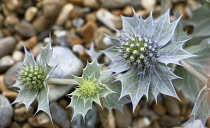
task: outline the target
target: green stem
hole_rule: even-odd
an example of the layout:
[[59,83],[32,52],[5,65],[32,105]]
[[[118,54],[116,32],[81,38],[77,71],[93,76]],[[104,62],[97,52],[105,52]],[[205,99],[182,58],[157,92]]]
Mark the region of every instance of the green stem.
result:
[[207,84],[207,78],[196,70],[184,60],[181,60],[180,62],[185,69],[195,77],[198,79],[205,85]]
[[56,84],[69,85],[71,84],[72,85],[76,83],[77,82],[73,79],[61,79],[53,78],[49,78],[47,81],[48,84]]

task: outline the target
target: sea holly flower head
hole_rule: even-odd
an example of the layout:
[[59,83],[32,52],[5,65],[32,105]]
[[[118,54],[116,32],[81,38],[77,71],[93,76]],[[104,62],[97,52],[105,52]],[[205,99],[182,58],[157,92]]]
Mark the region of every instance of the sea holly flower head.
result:
[[77,86],[75,91],[68,95],[71,96],[71,102],[68,107],[72,107],[74,110],[73,116],[72,119],[76,116],[80,114],[83,116],[83,120],[84,119],[86,114],[88,111],[88,110],[92,109],[92,107],[93,101],[101,106],[100,98],[102,97],[106,97],[109,93],[110,94],[114,92],[106,86],[107,85],[101,83],[101,65],[99,65],[95,59],[92,63],[88,63],[86,67],[83,71],[83,73],[82,77],[73,76],[76,81]]
[[21,70],[18,74],[15,84],[12,86],[19,88],[19,93],[17,97],[13,103],[21,103],[25,104],[27,110],[29,106],[30,106],[37,96],[38,96],[38,108],[36,113],[41,110],[48,114],[51,120],[52,120],[49,108],[49,102],[48,98],[49,88],[46,82],[49,77],[54,69],[56,68],[51,66],[50,67],[52,56],[51,39],[48,44],[44,47],[41,47],[41,51],[40,58],[37,62],[35,61],[33,56],[29,53],[25,47],[24,48],[25,52],[25,56],[24,61],[23,61]]
[[173,97],[178,98],[172,83],[172,79],[180,78],[175,75],[167,65],[170,63],[179,65],[180,60],[188,58],[192,56],[191,54],[182,49],[182,45],[187,41],[173,41],[174,33],[176,27],[180,19],[180,18],[170,23],[169,10],[167,12],[156,20],[153,20],[152,13],[150,14],[148,18],[144,20],[142,17],[138,17],[136,13],[133,10],[133,17],[126,17],[122,16],[122,30],[115,30],[120,34],[120,38],[116,38],[108,36],[111,40],[114,45],[103,52],[112,60],[108,70],[116,73],[114,74],[122,73],[121,77],[117,79],[122,82],[122,86],[121,97],[126,95],[130,95],[134,110],[137,105],[139,101],[144,95],[148,98],[149,91],[153,95],[156,101],[159,93],[162,93]]

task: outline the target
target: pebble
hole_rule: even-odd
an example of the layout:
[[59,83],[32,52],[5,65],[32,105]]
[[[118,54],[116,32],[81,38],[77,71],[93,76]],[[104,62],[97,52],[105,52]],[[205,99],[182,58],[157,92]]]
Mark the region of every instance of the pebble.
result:
[[38,43],[38,41],[37,36],[33,36],[31,37],[27,40],[26,40],[24,44],[26,48],[30,49],[31,48]]
[[74,7],[75,6],[70,3],[69,3],[65,5],[64,5],[57,19],[56,20],[56,24],[62,26],[68,18],[68,16],[73,9]]
[[160,115],[160,116],[165,114],[166,113],[166,109],[164,107],[161,103],[158,103],[154,105],[153,108],[154,112],[158,115]]
[[[54,67],[57,63],[58,65],[54,71],[53,72],[51,76],[53,78],[64,78],[69,79],[74,77],[72,75],[80,76],[82,72],[82,70],[84,66],[80,59],[76,57],[70,49],[66,47],[59,46],[55,46],[54,48],[53,46],[53,51],[52,60]],[[61,97],[67,94],[68,92],[73,86],[61,85],[55,86],[57,85],[51,85],[51,89],[49,95],[49,97],[50,101],[59,99]]]
[[10,126],[10,128],[21,128],[19,124],[16,122],[12,122]]
[[14,48],[15,48],[16,42],[15,38],[14,38],[10,36],[9,37],[1,38],[0,41],[0,58],[6,55],[8,55],[13,52]]
[[151,125],[151,121],[146,117],[142,118],[139,118],[133,121],[132,124],[131,123],[132,128],[145,128]]
[[48,19],[44,16],[43,15],[39,17],[38,17],[33,21],[32,25],[35,30],[40,33],[44,31],[50,27],[52,21],[48,21],[50,20]]
[[56,41],[59,45],[64,46],[71,47],[71,43],[69,41],[69,36],[67,32],[63,30],[56,30],[55,29],[54,34],[56,37]]
[[34,6],[27,8],[26,12],[25,10],[25,15],[24,16],[25,20],[29,22],[33,20],[35,17],[38,11],[37,7],[32,7]]
[[114,115],[112,111],[113,110],[109,110],[105,108],[102,109],[99,105],[98,107],[97,105],[98,115],[102,124],[102,127],[107,128],[116,128],[115,116]]
[[122,8],[126,6],[130,0],[99,0],[99,3],[101,3],[101,6],[108,9]]
[[3,73],[4,72],[16,62],[11,58],[13,57],[10,56],[5,56],[1,58],[0,61],[0,73]]
[[0,128],[3,128],[7,126],[10,121],[13,114],[13,112],[11,104],[8,99],[0,94]]
[[64,128],[69,128],[70,126],[70,121],[67,114],[63,108],[59,106],[56,102],[52,102],[50,105],[50,108],[52,116],[53,121],[61,127]]
[[2,29],[4,22],[4,17],[1,13],[0,15],[0,26]]
[[147,10],[149,10],[153,9],[156,4],[156,0],[142,0],[140,1],[142,6]]
[[123,111],[122,112],[118,110],[115,110],[114,113],[116,121],[117,127],[128,127],[130,124],[132,120],[132,117],[130,112],[128,108],[129,107],[124,106],[123,109]]
[[28,109],[26,113],[26,107],[25,106],[21,106],[23,107],[14,108],[14,112],[13,119],[18,122],[22,122],[26,121],[27,118],[31,116],[33,116],[34,112],[34,108],[31,106],[30,105]]
[[114,35],[108,28],[104,27],[99,27],[96,35],[95,42],[96,47],[100,49],[106,49],[107,48],[112,44],[108,38],[107,40],[107,36],[105,39],[105,34],[109,35],[110,36],[114,36]]
[[87,113],[85,117],[85,122],[83,119],[81,115],[77,116],[72,120],[71,124],[72,128],[95,128],[96,121],[97,117],[97,113],[96,108],[97,107],[93,106],[91,111],[90,109]]
[[122,19],[118,16],[116,16],[111,13],[107,10],[103,8],[99,9],[96,13],[96,16],[98,20],[108,27],[113,30],[114,29],[118,27],[116,26],[120,26],[116,24],[120,24],[121,27],[121,25],[120,20]]
[[19,62],[23,61],[24,57],[24,55],[21,51],[15,50],[17,51],[14,51],[12,55],[12,59],[17,62]]
[[180,126],[181,124],[181,122],[178,118],[165,115],[161,117],[159,122],[162,128],[163,127],[169,127]]
[[127,6],[123,9],[122,13],[123,15],[128,16],[132,16],[133,13],[132,6]]
[[149,109],[147,105],[144,105],[139,111],[139,115],[143,117],[148,117],[154,114],[154,112]]
[[58,128],[58,126],[54,123],[51,122],[49,117],[43,112],[39,113],[36,115],[28,118],[28,122],[31,123],[29,124],[35,127],[39,127],[52,128]]
[[27,38],[28,38],[36,34],[36,32],[32,25],[26,22],[23,21],[15,25],[15,29],[17,33],[21,35],[22,37]]
[[74,18],[72,21],[73,26],[76,28],[81,28],[84,23],[85,22],[83,18]]
[[25,123],[22,128],[32,128],[29,123]]
[[79,54],[82,53],[86,52],[85,51],[85,47],[84,49],[83,45],[79,44],[74,44],[76,45],[73,45],[72,51]]
[[99,4],[97,0],[83,0],[83,5],[87,7],[94,8],[94,9],[99,8],[100,5]]
[[6,2],[6,6],[9,10],[13,11],[21,7],[23,2],[24,1],[18,0],[7,0]]
[[176,99],[172,97],[166,96],[164,101],[167,112],[168,111],[170,115],[175,116],[179,116],[181,113],[180,107],[178,103],[179,101]]
[[92,22],[90,21],[88,22],[83,26],[82,27],[80,30],[80,34],[83,38],[84,40],[88,42],[92,40],[96,34],[97,30],[97,24],[96,26],[95,22]]
[[45,0],[43,3],[43,8],[42,6],[43,12],[43,14],[45,17],[46,18],[49,20],[50,20],[54,21],[55,19],[58,15],[61,9],[61,4],[63,3],[58,0]]

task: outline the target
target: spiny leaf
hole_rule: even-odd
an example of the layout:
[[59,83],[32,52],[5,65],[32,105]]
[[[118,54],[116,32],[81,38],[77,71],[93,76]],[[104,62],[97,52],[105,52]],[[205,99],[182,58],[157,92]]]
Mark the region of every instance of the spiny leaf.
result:
[[198,119],[202,121],[203,124],[205,124],[209,115],[210,115],[210,90],[209,88],[203,88],[200,92],[196,101],[193,109],[191,115],[192,117],[193,115],[194,119]]
[[12,104],[16,103],[25,104],[26,108],[27,111],[29,107],[30,106],[37,96],[38,92],[38,90],[31,90],[25,87],[22,87],[21,90],[20,90],[18,95],[14,102]]
[[86,50],[86,51],[91,58],[92,61],[96,59],[97,61],[98,59],[102,54],[101,52],[96,52],[94,48],[94,43],[91,43],[90,49],[88,50]]
[[174,97],[178,99],[178,97],[172,83],[172,80],[178,78],[177,76],[170,71],[170,68],[165,65],[161,64],[157,64],[153,67],[155,68],[151,70],[151,76],[150,74],[151,80],[154,82],[151,82],[150,86],[150,90],[154,96],[156,101],[157,101],[157,97],[159,93],[159,92],[164,94],[167,95]]
[[143,75],[143,73],[136,75],[133,74],[137,74],[136,70],[134,69],[130,69],[132,70],[127,71],[123,76],[118,79],[121,80],[122,84],[121,98],[125,96],[126,95],[130,95],[131,100],[133,105],[133,112],[136,107],[139,101],[142,97],[144,94],[147,98],[148,97],[148,93],[149,89],[150,79],[148,74]]
[[165,47],[161,49],[157,52],[161,55],[159,56],[161,57],[157,58],[157,62],[158,61],[162,63],[169,64],[167,63],[172,63],[178,65],[179,65],[179,61],[193,56],[193,55],[189,53],[182,49],[182,47],[185,42],[186,41],[177,41],[179,42],[168,43],[168,45],[164,46]]
[[123,96],[120,100],[121,85],[121,82],[119,81],[115,81],[115,79],[112,75],[112,73],[108,72],[103,72],[101,75],[100,79],[102,83],[106,85],[109,88],[115,92],[116,93],[112,93],[108,95],[104,98],[102,98],[102,102],[104,107],[106,107],[111,110],[112,109],[117,109],[121,111],[122,111],[123,104],[124,105],[128,103],[130,102],[124,97]]
[[52,51],[51,42],[53,41],[50,39],[48,43],[45,47],[41,47],[40,54],[39,64],[42,66],[45,66],[47,61],[48,64],[52,63],[51,62],[53,49]]
[[80,114],[83,116],[83,120],[86,114],[89,109],[93,109],[92,108],[93,101],[101,106],[101,103],[99,99],[102,97],[106,97],[109,94],[114,92],[111,90],[105,85],[101,83],[100,82],[99,78],[101,73],[101,67],[97,62],[95,59],[92,63],[88,63],[84,70],[83,69],[83,73],[82,77],[80,77],[74,76],[75,79],[77,84],[78,84],[78,88],[76,88],[76,90],[70,94],[68,95],[73,97],[71,97],[71,102],[68,107],[73,107],[74,111],[74,113],[72,119],[77,115]]
[[28,66],[32,65],[36,65],[36,63],[33,56],[29,53],[25,47],[24,46],[25,56],[23,62],[24,65]]

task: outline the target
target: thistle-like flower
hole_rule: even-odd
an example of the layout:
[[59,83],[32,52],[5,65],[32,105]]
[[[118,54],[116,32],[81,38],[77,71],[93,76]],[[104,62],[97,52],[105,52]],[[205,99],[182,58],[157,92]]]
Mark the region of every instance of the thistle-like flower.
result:
[[175,74],[173,74],[167,64],[171,63],[175,64],[179,64],[179,61],[186,58],[193,56],[184,50],[183,51],[182,46],[186,41],[179,41],[173,42],[174,31],[180,19],[178,19],[170,24],[169,9],[165,14],[158,19],[153,21],[152,12],[146,20],[142,19],[142,17],[138,17],[134,11],[132,12],[134,13],[133,17],[122,17],[122,30],[115,30],[120,34],[119,38],[110,37],[111,41],[112,39],[113,46],[108,49],[104,52],[112,61],[109,67],[109,71],[115,72],[117,74],[122,72],[122,76],[118,79],[122,82],[121,98],[126,95],[130,95],[134,110],[137,105],[139,101],[144,94],[148,99],[148,93],[151,92],[157,101],[158,92],[177,98],[178,98],[173,86],[172,80],[178,78]]
[[92,109],[92,107],[93,101],[101,106],[100,98],[102,97],[106,97],[108,94],[113,93],[113,91],[109,89],[106,85],[101,83],[100,81],[101,73],[101,66],[97,63],[96,58],[92,63],[88,63],[86,67],[83,71],[83,73],[82,77],[73,76],[76,81],[77,86],[78,85],[75,91],[68,95],[71,96],[71,102],[68,107],[73,107],[74,111],[72,119],[77,115],[81,114],[83,117],[84,118],[88,110]]
[[51,41],[49,41],[49,42],[45,47],[41,47],[41,51],[40,58],[37,63],[36,61],[35,61],[33,56],[27,51],[25,47],[24,48],[25,52],[25,56],[24,61],[23,61],[21,70],[18,74],[17,79],[13,87],[16,87],[20,89],[17,97],[13,103],[21,103],[25,104],[26,108],[27,111],[28,109],[28,108],[38,95],[38,108],[36,113],[40,110],[45,111],[43,112],[47,113],[51,120],[52,120],[49,108],[49,102],[48,98],[49,88],[46,82],[49,77],[54,69],[56,68],[51,66],[50,66],[52,55]]

